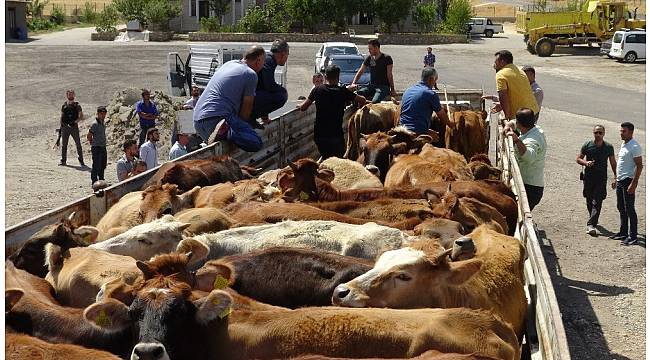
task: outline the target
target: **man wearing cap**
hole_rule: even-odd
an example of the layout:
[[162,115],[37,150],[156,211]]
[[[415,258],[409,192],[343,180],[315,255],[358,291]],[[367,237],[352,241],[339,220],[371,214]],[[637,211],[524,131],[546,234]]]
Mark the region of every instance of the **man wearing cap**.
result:
[[147,165],[147,171],[158,166],[156,143],[159,141],[159,133],[156,127],[148,129],[147,134],[146,133],[147,140],[140,148],[140,159],[144,161]]
[[87,135],[87,139],[91,146],[92,161],[91,178],[92,184],[99,180],[104,180],[104,172],[107,165],[106,135],[104,119],[107,113],[105,106],[98,106],[97,111],[96,118],[90,127]]
[[141,94],[143,99],[136,103],[136,112],[139,117],[139,121],[141,130],[139,138],[139,143],[140,147],[144,142],[148,129],[155,127],[155,120],[160,115],[154,102],[150,100],[150,91],[147,89],[143,89]]
[[177,136],[177,140],[174,144],[170,150],[169,155],[169,160],[173,160],[184,155],[188,153],[187,148],[188,143],[189,145],[189,136],[184,133],[179,133]]
[[284,40],[279,39],[274,41],[271,47],[271,54],[265,56],[265,61],[262,70],[258,72],[258,79],[255,98],[252,113],[250,119],[252,127],[260,127],[256,120],[257,118],[261,118],[266,125],[269,121],[268,114],[282,107],[287,102],[288,96],[287,90],[283,87],[275,82],[275,70],[278,65],[283,66],[286,64],[289,54],[289,44]]
[[257,84],[257,72],[261,70],[264,64],[265,56],[265,50],[260,46],[252,46],[244,55],[244,59],[229,61],[219,67],[210,80],[198,100],[193,112],[193,121],[197,134],[208,144],[224,138],[232,142],[243,150],[250,152],[259,151],[263,145],[261,138],[250,125],[248,121],[251,117]]

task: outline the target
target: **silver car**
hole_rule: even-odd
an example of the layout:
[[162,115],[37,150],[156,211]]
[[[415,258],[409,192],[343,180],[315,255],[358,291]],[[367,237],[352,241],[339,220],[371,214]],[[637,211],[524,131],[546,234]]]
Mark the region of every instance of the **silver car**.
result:
[[321,46],[317,52],[315,58],[315,62],[314,73],[320,72],[325,65],[325,59],[331,55],[355,55],[360,54],[359,50],[355,44],[348,42],[324,42]]

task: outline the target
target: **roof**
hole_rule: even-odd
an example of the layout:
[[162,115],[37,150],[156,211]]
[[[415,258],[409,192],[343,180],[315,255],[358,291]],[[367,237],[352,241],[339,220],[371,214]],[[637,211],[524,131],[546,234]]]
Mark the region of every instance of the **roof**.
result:
[[324,42],[326,43],[322,43],[326,46],[340,46],[351,47],[355,47],[357,46],[353,43],[349,42]]
[[363,60],[365,59],[363,55],[359,54],[340,55],[336,54],[334,55],[330,55],[327,57],[331,60],[338,59],[359,59]]

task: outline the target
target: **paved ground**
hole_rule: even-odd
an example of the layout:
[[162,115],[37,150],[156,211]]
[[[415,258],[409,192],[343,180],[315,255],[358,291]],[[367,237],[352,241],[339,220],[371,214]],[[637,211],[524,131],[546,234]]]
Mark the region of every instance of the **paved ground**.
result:
[[[455,88],[484,88],[489,94],[494,92],[493,52],[503,48],[513,51],[516,64],[531,64],[537,68],[539,82],[546,94],[540,120],[549,141],[547,160],[545,196],[533,214],[543,236],[545,257],[553,278],[574,359],[645,359],[645,246],[624,247],[604,237],[591,238],[583,232],[586,215],[575,157],[582,143],[591,136],[590,129],[596,123],[603,123],[607,130],[606,140],[619,149],[618,124],[622,121],[633,121],[639,129],[634,133],[645,149],[645,63],[624,64],[594,55],[595,50],[576,48],[548,58],[538,58],[527,53],[520,35],[510,33],[491,39],[480,39],[470,44],[434,45],[441,81]],[[114,92],[127,87],[147,87],[166,91],[165,73],[167,52],[176,50],[186,55],[187,43],[88,43],[86,29],[76,29],[69,32],[44,35],[27,44],[7,44],[6,49],[6,218],[7,226],[89,194],[89,172],[73,167],[57,167],[59,153],[47,147],[45,140],[53,137],[58,121],[58,111],[67,87],[76,88],[79,102],[88,110],[107,103]],[[309,92],[313,60],[318,44],[292,44],[288,80],[289,99],[294,99]],[[418,81],[424,46],[384,46],[384,51],[394,57],[396,85],[401,90]],[[601,221],[603,234],[617,230],[618,217],[615,208],[615,197],[610,191]],[[645,236],[645,170],[637,192],[640,232]],[[108,180],[114,181],[115,159],[109,159]],[[70,152],[71,164],[76,157]]]

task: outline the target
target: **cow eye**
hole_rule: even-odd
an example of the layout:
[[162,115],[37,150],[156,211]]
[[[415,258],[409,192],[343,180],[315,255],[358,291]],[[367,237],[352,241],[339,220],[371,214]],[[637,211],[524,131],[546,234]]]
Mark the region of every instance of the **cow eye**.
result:
[[405,281],[409,281],[413,278],[407,274],[405,273],[401,273],[396,276],[396,277],[398,280]]
[[145,239],[140,238],[142,239],[138,239],[138,243],[139,242],[143,243],[147,245],[151,245],[153,243]]
[[169,208],[165,208],[162,213],[164,215],[168,214],[171,215],[172,215],[172,209],[168,207]]

